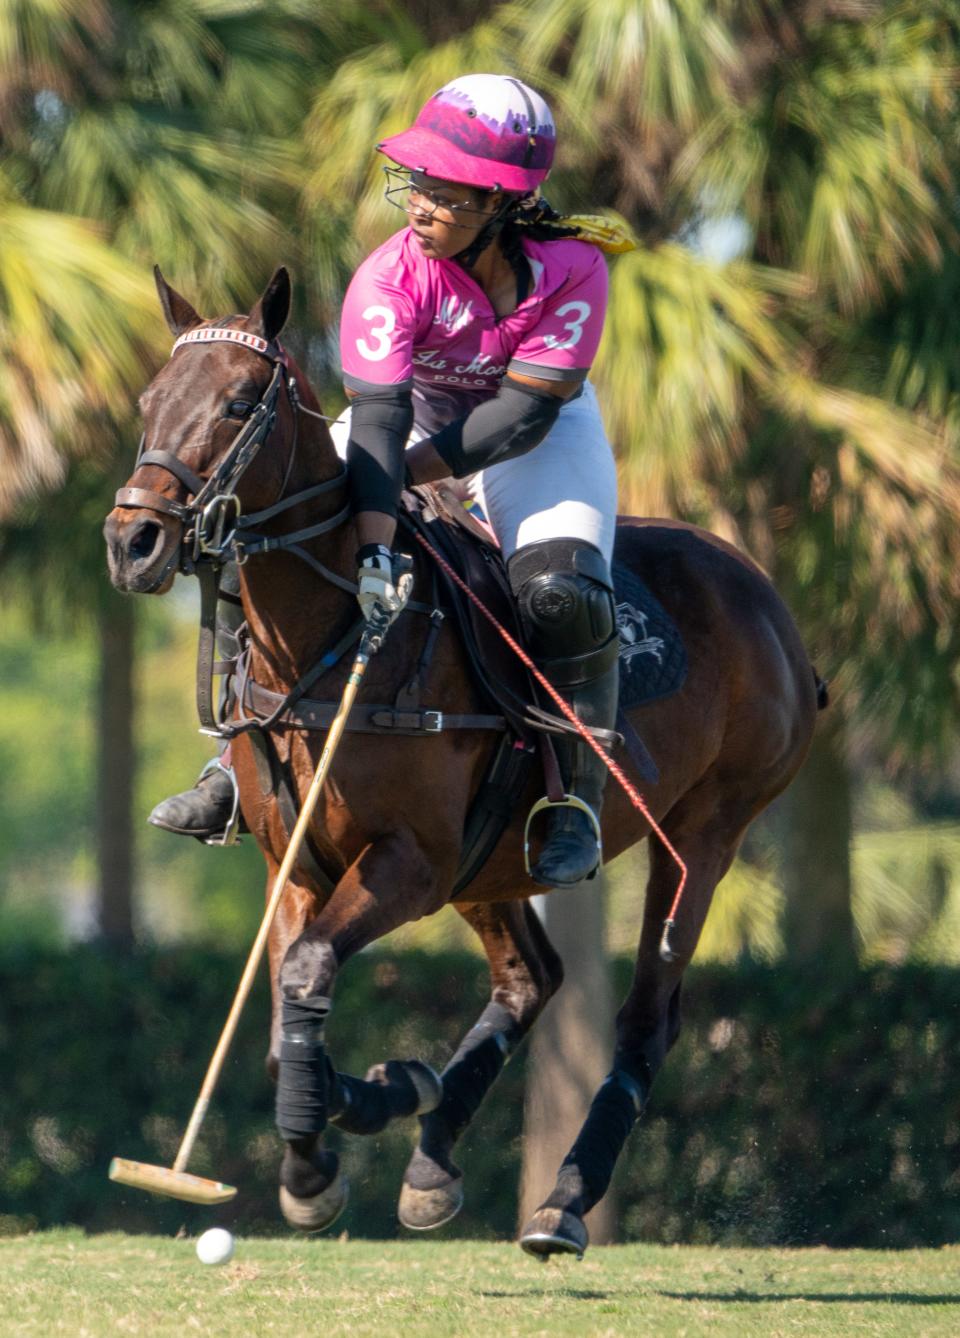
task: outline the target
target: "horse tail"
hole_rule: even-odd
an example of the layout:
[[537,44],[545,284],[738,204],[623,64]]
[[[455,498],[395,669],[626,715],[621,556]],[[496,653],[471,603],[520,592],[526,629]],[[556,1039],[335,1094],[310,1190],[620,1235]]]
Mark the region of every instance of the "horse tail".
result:
[[829,694],[827,682],[821,679],[816,670],[811,666],[816,689],[816,698],[818,711],[824,710],[829,705]]

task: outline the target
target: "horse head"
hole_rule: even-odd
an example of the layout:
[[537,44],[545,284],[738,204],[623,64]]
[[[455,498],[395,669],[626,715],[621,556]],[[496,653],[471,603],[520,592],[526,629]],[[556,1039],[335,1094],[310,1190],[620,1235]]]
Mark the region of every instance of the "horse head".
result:
[[[244,519],[261,518],[293,490],[308,462],[296,459],[299,412],[304,410],[289,357],[277,341],[289,313],[291,293],[288,271],[280,266],[249,313],[207,322],[155,269],[157,288],[166,319],[175,340],[171,356],[140,398],[144,429],[135,472],[118,494],[104,527],[112,583],[122,591],[161,594],[169,589],[177,571],[192,572],[203,557],[220,560],[238,554],[231,546]],[[324,427],[329,458],[320,469],[313,459],[311,482],[341,470]]]

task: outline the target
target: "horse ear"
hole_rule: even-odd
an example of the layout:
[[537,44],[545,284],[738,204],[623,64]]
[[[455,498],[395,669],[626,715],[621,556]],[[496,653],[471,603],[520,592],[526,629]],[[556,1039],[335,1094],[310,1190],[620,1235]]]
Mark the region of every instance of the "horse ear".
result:
[[277,337],[283,328],[289,315],[291,300],[291,284],[288,270],[283,266],[279,266],[275,272],[263,293],[249,313],[249,328],[254,332],[271,341]]
[[154,277],[159,297],[168,326],[175,337],[192,327],[202,323],[202,319],[191,305],[166,282],[158,266],[154,265]]

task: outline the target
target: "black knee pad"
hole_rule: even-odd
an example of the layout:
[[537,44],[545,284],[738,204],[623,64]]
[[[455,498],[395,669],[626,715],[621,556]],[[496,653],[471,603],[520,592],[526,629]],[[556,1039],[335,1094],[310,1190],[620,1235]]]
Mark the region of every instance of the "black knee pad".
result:
[[508,572],[528,646],[533,656],[553,684],[562,687],[576,687],[596,678],[616,661],[619,645],[612,584],[607,564],[598,549],[577,539],[554,539],[526,546],[515,553],[508,562]]

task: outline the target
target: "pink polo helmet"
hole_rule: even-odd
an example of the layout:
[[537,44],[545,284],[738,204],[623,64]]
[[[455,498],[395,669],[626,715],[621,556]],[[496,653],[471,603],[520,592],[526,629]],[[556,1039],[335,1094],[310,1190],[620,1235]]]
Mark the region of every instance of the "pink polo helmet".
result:
[[377,148],[404,168],[483,189],[527,193],[537,188],[547,177],[554,157],[556,134],[552,115],[541,95],[510,75],[472,74],[453,79],[430,98],[419,113],[412,127],[379,143]]

